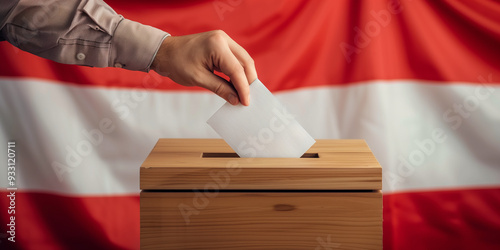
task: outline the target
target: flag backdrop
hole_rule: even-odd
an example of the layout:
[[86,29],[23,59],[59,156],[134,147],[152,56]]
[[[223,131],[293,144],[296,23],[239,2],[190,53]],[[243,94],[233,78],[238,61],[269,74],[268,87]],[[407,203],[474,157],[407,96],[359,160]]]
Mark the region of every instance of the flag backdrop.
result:
[[[245,48],[255,60],[259,77],[289,109],[314,138],[365,138],[383,167],[384,217],[384,248],[389,249],[500,249],[500,2],[487,0],[467,1],[319,1],[297,0],[252,1],[234,0],[202,1],[155,1],[109,0],[108,4],[125,17],[166,30],[176,36],[218,29],[222,29]],[[7,242],[6,225],[9,221],[6,171],[2,170],[0,249],[137,249],[139,245],[139,167],[158,138],[218,138],[205,122],[224,101],[206,90],[180,86],[154,73],[131,72],[113,68],[93,68],[59,64],[28,54],[3,41],[0,45],[0,113],[1,163],[5,166],[8,140],[15,140],[17,153],[16,243]]]

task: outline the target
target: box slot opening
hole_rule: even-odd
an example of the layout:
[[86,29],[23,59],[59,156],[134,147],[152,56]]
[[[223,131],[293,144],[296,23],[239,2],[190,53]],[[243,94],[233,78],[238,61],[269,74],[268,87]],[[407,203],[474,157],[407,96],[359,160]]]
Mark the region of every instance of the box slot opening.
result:
[[[235,153],[226,153],[220,152],[218,153],[204,153],[202,154],[202,158],[241,158]],[[305,153],[299,158],[319,158],[319,154],[317,153]]]
[[[316,189],[308,190],[298,190],[292,189],[288,190],[278,189],[220,189],[219,192],[222,193],[381,193],[381,190],[361,189],[345,189],[347,190],[338,189],[330,190],[332,189],[322,190],[314,190]],[[191,189],[159,189],[155,190],[151,189],[146,190],[141,190],[141,192],[148,193],[183,193],[181,192],[194,193],[198,191]]]

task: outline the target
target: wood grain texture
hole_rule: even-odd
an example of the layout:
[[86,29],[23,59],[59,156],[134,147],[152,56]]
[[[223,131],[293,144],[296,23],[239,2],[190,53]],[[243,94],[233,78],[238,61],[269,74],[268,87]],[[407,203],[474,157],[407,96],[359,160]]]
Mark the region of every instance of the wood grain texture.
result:
[[203,189],[210,183],[216,182],[220,188],[234,190],[260,189],[265,190],[273,189],[292,190],[380,190],[382,186],[382,172],[381,167],[364,140],[318,140],[306,153],[318,154],[319,158],[239,158],[217,157],[203,158],[203,153],[235,153],[222,139],[160,139],[140,168],[140,186],[142,190],[182,190]]
[[[382,194],[378,192],[220,192],[209,196],[193,192],[141,192],[141,249],[337,249],[382,249]],[[186,211],[192,211],[191,215],[182,215],[180,207]],[[185,210],[188,206],[193,210]],[[185,222],[188,216],[189,223]]]

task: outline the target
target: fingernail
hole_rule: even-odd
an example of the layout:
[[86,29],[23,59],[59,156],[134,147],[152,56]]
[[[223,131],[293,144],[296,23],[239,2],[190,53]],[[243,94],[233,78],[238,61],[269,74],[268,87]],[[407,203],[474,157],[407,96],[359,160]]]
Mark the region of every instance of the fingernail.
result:
[[233,105],[237,105],[238,103],[238,99],[234,94],[230,94],[228,97],[229,104],[230,103]]

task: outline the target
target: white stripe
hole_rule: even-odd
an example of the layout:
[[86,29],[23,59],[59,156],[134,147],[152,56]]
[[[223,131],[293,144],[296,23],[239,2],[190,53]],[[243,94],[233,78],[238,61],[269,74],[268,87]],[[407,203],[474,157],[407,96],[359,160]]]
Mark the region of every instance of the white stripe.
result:
[[[17,187],[21,190],[28,190],[76,195],[105,195],[137,193],[139,189],[139,167],[159,137],[176,138],[180,137],[203,138],[217,137],[216,133],[206,124],[206,120],[222,105],[223,100],[209,93],[146,91],[136,91],[124,89],[80,87],[50,82],[38,79],[0,78],[0,91],[1,139],[0,152],[6,152],[6,143],[10,138],[17,141]],[[361,138],[367,141],[384,169],[384,193],[405,191],[476,187],[500,185],[500,87],[487,87],[477,84],[447,83],[443,84],[405,80],[391,81],[373,81],[342,87],[321,87],[280,92],[276,94],[314,138]],[[88,155],[81,157],[81,162],[72,167],[66,163],[67,148],[85,155],[85,145],[90,145]],[[93,146],[83,131],[99,130],[103,135],[102,142]],[[63,173],[60,182],[53,167],[55,161],[69,167],[70,173]],[[463,117],[452,111],[455,105],[463,105],[467,105]],[[445,138],[443,142],[437,142],[434,133],[441,130]],[[107,127],[98,127],[107,121],[111,122],[114,131],[106,131]],[[0,185],[7,187],[7,179],[2,175]],[[0,153],[0,162],[6,162],[6,153]],[[447,113],[448,121],[442,117]]]

